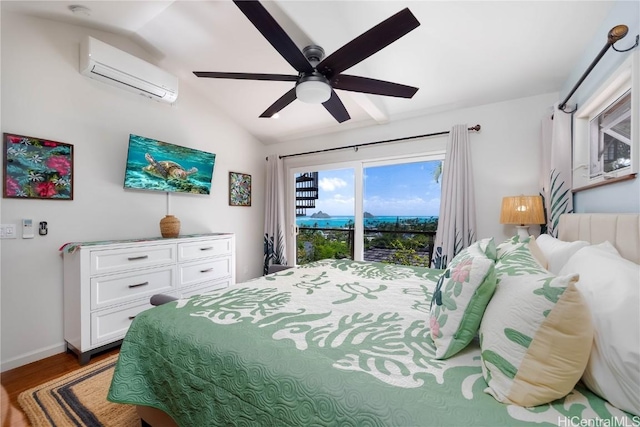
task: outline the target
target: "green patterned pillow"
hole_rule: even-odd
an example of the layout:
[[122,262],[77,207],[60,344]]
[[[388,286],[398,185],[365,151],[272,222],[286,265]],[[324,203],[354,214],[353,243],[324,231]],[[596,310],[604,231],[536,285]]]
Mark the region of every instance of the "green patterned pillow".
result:
[[550,402],[566,395],[571,391],[582,375],[587,363],[593,339],[593,329],[588,307],[576,287],[578,275],[556,276],[548,272],[536,261],[525,242],[511,242],[507,245],[498,247],[498,260],[496,264],[497,288],[484,314],[480,327],[480,339],[483,375],[489,387],[485,391],[501,402],[526,406],[534,406]]
[[[524,273],[531,270],[532,267],[538,267],[534,271],[545,272],[547,261],[537,245],[534,237],[530,236],[523,239],[520,236],[516,235],[497,246],[496,255],[496,261],[502,261],[503,264],[509,264],[513,266],[520,265],[522,268],[517,271]],[[534,264],[528,265],[533,258]],[[501,266],[505,267],[506,265]]]
[[496,261],[515,251],[519,250],[523,247],[528,245],[532,237],[531,236],[523,238],[518,235],[516,235],[498,245],[496,251]]
[[436,358],[441,359],[449,358],[463,349],[468,345],[477,333],[484,311],[495,289],[496,281],[494,261],[489,255],[495,258],[496,248],[493,239],[485,239],[473,244],[456,255],[438,281],[431,304],[430,315],[430,333],[436,347]]
[[493,238],[486,238],[481,240],[474,243],[467,248],[462,250],[461,253],[466,251],[471,253],[471,255],[485,256],[493,261],[497,261],[497,248],[495,242]]

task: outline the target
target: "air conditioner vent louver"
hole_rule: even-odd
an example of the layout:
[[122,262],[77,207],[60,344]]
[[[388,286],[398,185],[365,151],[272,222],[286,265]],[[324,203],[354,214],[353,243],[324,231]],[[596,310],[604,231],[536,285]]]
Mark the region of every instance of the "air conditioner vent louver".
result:
[[91,37],[87,37],[81,45],[80,56],[80,73],[86,76],[151,98],[159,101],[171,103],[177,99],[178,91],[178,81],[176,77],[159,68],[154,65]]

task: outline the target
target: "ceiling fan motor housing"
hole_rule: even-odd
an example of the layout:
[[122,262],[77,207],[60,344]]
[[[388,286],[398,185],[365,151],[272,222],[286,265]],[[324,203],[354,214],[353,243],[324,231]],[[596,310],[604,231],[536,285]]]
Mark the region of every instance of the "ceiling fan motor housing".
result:
[[317,45],[309,45],[304,48],[302,52],[303,54],[315,69],[315,67],[325,56],[325,53],[323,48]]
[[301,51],[314,69],[311,73],[307,72],[300,73],[300,77],[295,86],[296,94],[296,98],[303,102],[307,103],[316,104],[323,103],[330,99],[331,95],[331,87],[329,79],[315,69],[316,67],[324,57],[325,53],[323,48],[317,45],[308,45]]

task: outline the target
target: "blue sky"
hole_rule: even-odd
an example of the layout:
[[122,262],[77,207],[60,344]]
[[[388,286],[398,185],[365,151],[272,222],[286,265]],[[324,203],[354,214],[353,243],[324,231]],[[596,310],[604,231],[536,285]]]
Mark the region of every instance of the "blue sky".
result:
[[[364,210],[378,216],[438,216],[440,203],[440,183],[436,183],[434,179],[434,170],[440,161],[433,161],[365,168],[364,187],[365,196],[364,205]],[[319,171],[319,198],[316,202],[316,209],[307,211],[307,216],[320,210],[333,216],[344,215],[354,215],[354,183],[353,170],[349,169]]]

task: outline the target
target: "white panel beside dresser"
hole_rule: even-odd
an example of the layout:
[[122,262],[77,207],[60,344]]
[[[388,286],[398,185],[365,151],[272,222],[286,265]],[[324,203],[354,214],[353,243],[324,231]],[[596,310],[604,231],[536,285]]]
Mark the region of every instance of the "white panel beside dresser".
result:
[[64,271],[64,336],[68,350],[77,354],[81,364],[87,363],[92,354],[119,343],[126,333],[131,322],[137,314],[152,307],[149,301],[152,295],[161,293],[181,297],[186,297],[234,285],[235,281],[235,235],[228,233],[214,233],[167,239],[148,239],[120,241],[72,243],[63,247]]

